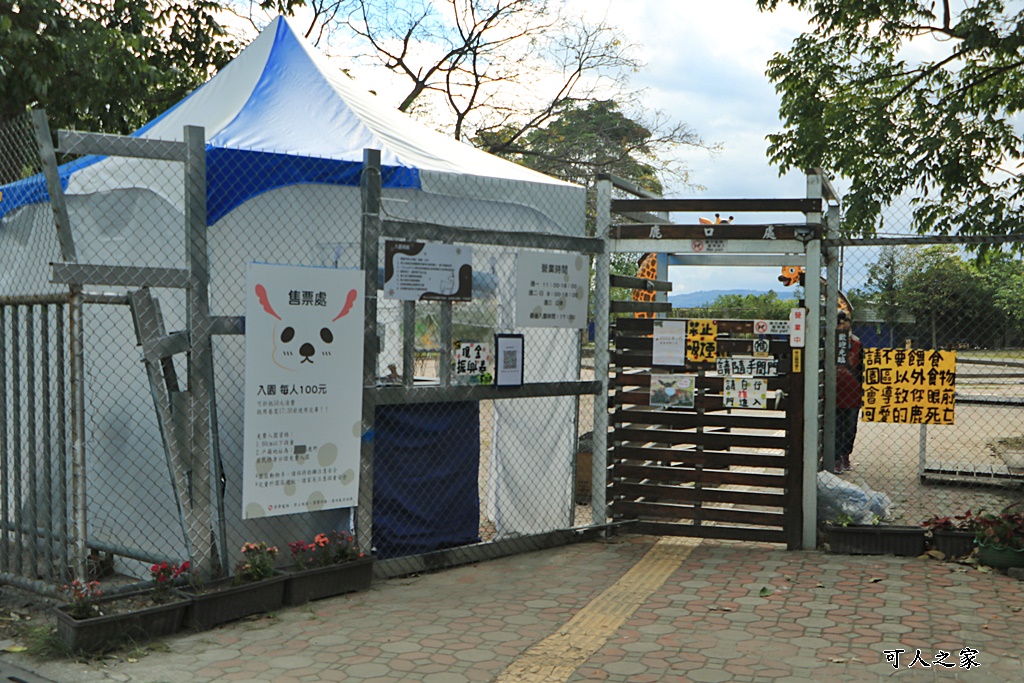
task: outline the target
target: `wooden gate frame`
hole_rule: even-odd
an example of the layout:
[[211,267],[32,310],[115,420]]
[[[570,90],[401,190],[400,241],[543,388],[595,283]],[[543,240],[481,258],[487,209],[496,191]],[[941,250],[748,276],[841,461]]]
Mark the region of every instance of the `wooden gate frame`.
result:
[[[607,519],[608,385],[609,362],[610,254],[616,252],[667,254],[667,265],[740,266],[801,266],[813,274],[822,271],[821,241],[826,213],[831,233],[839,212],[829,209],[829,202],[837,203],[837,196],[821,169],[813,169],[807,172],[807,197],[803,199],[667,199],[654,197],[632,184],[609,175],[599,176],[597,186],[597,234],[606,240],[606,250],[597,258],[595,285],[595,378],[603,383],[605,400],[595,400],[593,450],[606,456],[593,458],[592,485],[592,509],[595,519]],[[802,523],[799,536],[803,548],[816,548],[816,486],[820,450],[819,419],[805,419],[803,432]],[[668,224],[667,212],[738,213],[803,213],[805,223],[713,226]],[[804,416],[820,416],[819,403],[820,372],[804,372]],[[804,352],[804,368],[820,368],[822,355],[819,334],[809,335]],[[819,278],[807,277],[804,296],[807,302],[820,302],[822,293]],[[820,306],[807,307],[806,329],[821,330]],[[632,193],[638,199],[612,199],[612,187]],[[612,213],[637,221],[635,225],[613,225]],[[709,239],[723,240],[712,254],[707,249]]]

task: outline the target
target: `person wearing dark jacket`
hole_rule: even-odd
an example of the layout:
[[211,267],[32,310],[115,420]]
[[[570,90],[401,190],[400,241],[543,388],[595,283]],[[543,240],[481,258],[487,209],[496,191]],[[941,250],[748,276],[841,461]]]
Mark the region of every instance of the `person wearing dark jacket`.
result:
[[[840,352],[836,371],[836,415],[835,438],[835,473],[840,474],[845,471],[853,469],[850,459],[857,433],[859,411],[862,404],[862,345],[858,337],[852,334],[852,323],[846,311],[838,311],[838,332]],[[845,347],[845,358],[841,352]]]

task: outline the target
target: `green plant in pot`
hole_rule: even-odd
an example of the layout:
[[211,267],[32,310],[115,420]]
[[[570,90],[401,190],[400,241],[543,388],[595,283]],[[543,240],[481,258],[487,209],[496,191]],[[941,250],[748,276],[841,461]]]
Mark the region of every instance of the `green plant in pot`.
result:
[[1024,566],[1024,513],[1007,509],[997,513],[980,512],[972,517],[975,528],[975,539],[978,545],[978,558],[981,563],[998,568],[1004,568]]

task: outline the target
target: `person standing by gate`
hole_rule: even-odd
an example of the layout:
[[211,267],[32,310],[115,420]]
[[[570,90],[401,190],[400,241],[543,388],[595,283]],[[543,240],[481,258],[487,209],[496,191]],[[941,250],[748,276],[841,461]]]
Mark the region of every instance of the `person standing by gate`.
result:
[[856,437],[859,412],[862,402],[862,345],[858,337],[852,334],[852,324],[849,314],[841,309],[838,314],[836,392],[835,459],[835,473],[840,474],[844,471],[853,469],[850,459]]

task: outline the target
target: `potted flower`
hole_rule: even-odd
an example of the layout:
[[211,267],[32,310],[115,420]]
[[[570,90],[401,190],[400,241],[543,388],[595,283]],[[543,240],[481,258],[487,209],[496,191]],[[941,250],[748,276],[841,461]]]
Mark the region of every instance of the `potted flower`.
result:
[[204,585],[196,582],[185,591],[191,601],[185,616],[185,625],[190,629],[205,630],[220,624],[240,619],[250,615],[274,611],[282,605],[285,575],[274,570],[274,563],[279,549],[264,542],[253,543],[247,542],[241,547],[242,559],[236,564],[234,576]]
[[936,515],[924,521],[921,525],[929,535],[932,548],[942,553],[945,558],[963,557],[970,554],[974,550],[976,525],[973,512],[969,510],[961,515],[949,516]]
[[105,597],[98,581],[83,582],[76,580],[60,589],[69,595],[69,602],[56,610],[57,636],[70,651],[95,653],[111,649],[126,642],[142,642],[176,632],[181,626],[188,602],[171,590],[172,583],[188,572],[190,563],[174,564],[164,562],[151,566],[151,589]]
[[982,512],[975,515],[973,521],[975,528],[975,537],[978,547],[978,560],[983,564],[997,568],[1024,567],[1024,513],[1007,509],[997,513]]
[[301,540],[289,543],[294,565],[286,571],[287,577],[284,595],[284,605],[300,605],[309,601],[360,590],[368,588],[372,579],[373,558],[366,556],[355,547],[352,535],[334,531],[329,534],[320,533],[309,543]]
[[880,520],[876,517],[873,524],[854,524],[850,515],[840,514],[834,519],[826,523],[826,528],[830,552],[839,554],[917,556],[925,553],[925,532],[921,527],[886,525],[878,524]]

